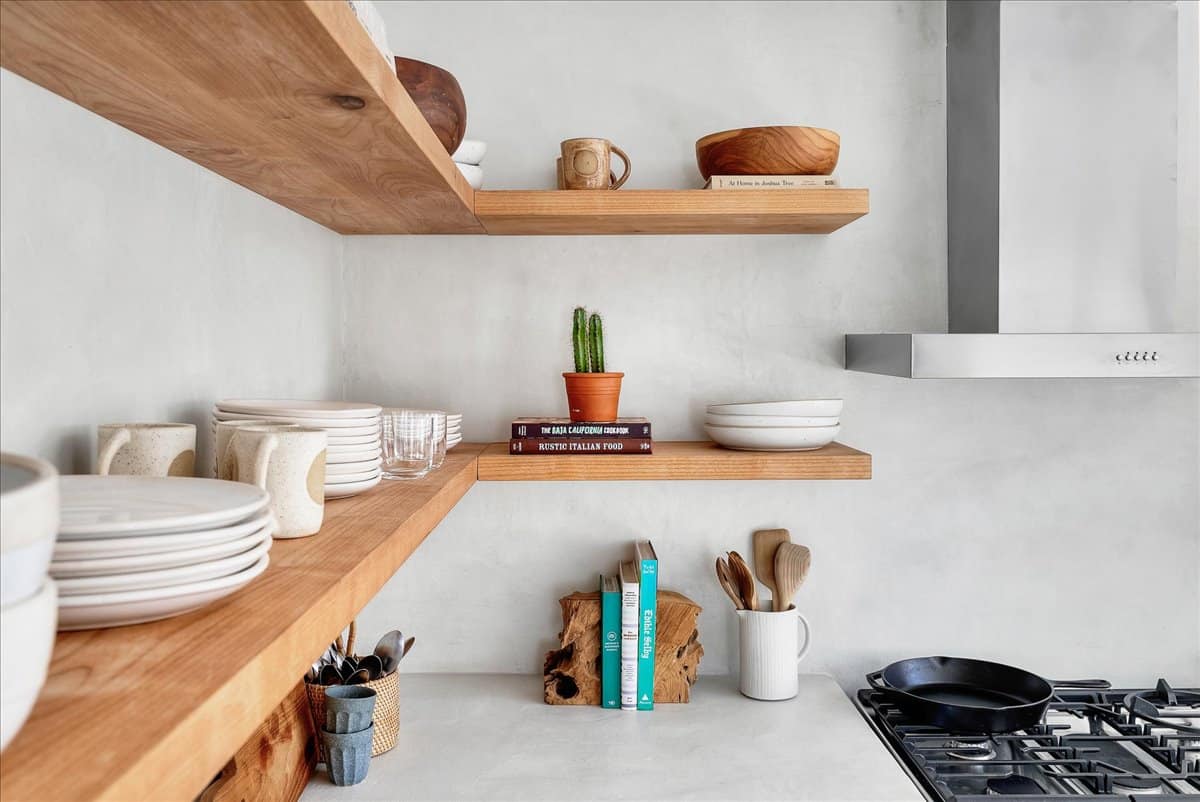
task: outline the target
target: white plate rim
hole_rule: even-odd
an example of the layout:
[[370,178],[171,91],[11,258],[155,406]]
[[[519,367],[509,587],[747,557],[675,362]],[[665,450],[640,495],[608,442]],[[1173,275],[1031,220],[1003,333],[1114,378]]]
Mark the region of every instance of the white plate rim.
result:
[[[59,528],[59,540],[110,539],[116,537],[167,534],[214,529],[244,521],[268,505],[270,497],[267,491],[250,484],[194,477],[95,476],[89,475],[70,475],[60,477],[60,500],[61,520]],[[109,483],[113,492],[119,485],[155,487],[218,487],[231,494],[236,492],[247,497],[236,505],[187,513],[179,512],[154,518],[148,517],[136,521],[110,522],[70,523],[68,518],[72,485]]]
[[714,414],[730,414],[777,415],[796,416],[801,413],[791,412],[770,412],[769,409],[781,409],[784,405],[801,404],[818,404],[822,405],[833,404],[837,406],[837,415],[841,414],[844,404],[844,399],[828,398],[814,398],[810,399],[788,399],[768,401],[735,402],[707,405],[705,411]]
[[[333,463],[327,462],[326,469],[326,477],[334,476],[351,475],[358,473],[363,473],[371,471],[380,466],[382,462],[382,457],[360,462]],[[340,468],[345,466],[358,466],[354,470],[336,471],[330,472],[330,467],[336,467]]]
[[314,428],[324,428],[337,431],[355,430],[362,428],[371,428],[379,426],[381,418],[356,418],[352,419],[320,418],[308,418],[278,415],[252,415],[237,413],[228,413],[214,409],[210,421],[213,430],[218,423],[260,420],[264,420],[273,423],[282,423],[299,425]]
[[49,570],[53,578],[75,578],[116,573],[131,573],[160,570],[181,565],[187,565],[244,553],[270,537],[275,527],[269,524],[247,535],[232,540],[165,552],[141,553],[128,556],[71,559],[51,562]]
[[380,475],[368,480],[364,480],[360,482],[329,486],[325,485],[325,499],[331,499],[343,498],[356,495],[372,488],[379,484],[382,480],[382,471]]
[[[243,538],[250,534],[272,526],[273,516],[270,510],[266,509],[259,515],[245,521],[224,527],[158,535],[134,536],[65,541],[58,541],[55,545],[54,555],[59,554],[61,548],[69,553],[93,551],[99,548],[102,553],[101,557],[94,558],[71,556],[64,558],[69,560],[82,559],[108,559],[132,552],[136,554],[165,554],[206,545],[217,545]],[[178,545],[199,539],[199,545]]]
[[242,414],[251,414],[266,413],[296,417],[338,418],[355,417],[369,418],[380,415],[383,409],[380,405],[361,402],[331,401],[299,399],[222,399],[214,403],[214,408]]
[[377,468],[371,471],[353,474],[348,474],[340,476],[334,475],[333,476],[327,475],[324,484],[326,488],[339,485],[354,484],[363,481],[367,481],[382,473],[381,468]]
[[222,577],[174,586],[133,591],[76,595],[60,599],[59,607],[88,608],[149,601],[166,600],[174,597],[238,587],[255,578],[263,572],[269,564],[269,550],[254,564],[242,571]]
[[[171,580],[186,576],[188,571],[215,570],[224,572],[209,578],[215,579],[233,575],[251,567],[270,550],[273,540],[269,535],[247,550],[215,560],[201,561],[185,565],[155,570],[108,574],[96,576],[65,578],[54,578],[59,587],[60,596],[89,595],[124,592],[145,589],[155,589],[208,580],[188,580],[172,582]],[[156,588],[103,589],[104,580],[116,584],[123,580],[134,583],[157,582]],[[101,589],[93,589],[80,593],[71,593],[71,588],[80,586],[100,585]]]

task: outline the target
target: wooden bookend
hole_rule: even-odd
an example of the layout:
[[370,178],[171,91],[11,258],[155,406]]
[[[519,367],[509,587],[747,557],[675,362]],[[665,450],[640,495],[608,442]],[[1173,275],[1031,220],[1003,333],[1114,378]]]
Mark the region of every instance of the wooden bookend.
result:
[[[547,704],[564,705],[600,705],[600,597],[598,592],[576,592],[560,599],[563,622],[560,648],[547,653],[544,665],[544,699]],[[696,682],[698,666],[703,653],[696,624],[701,607],[683,595],[672,591],[659,590],[657,594],[657,617],[654,698],[655,703],[687,703],[690,699],[690,688]]]

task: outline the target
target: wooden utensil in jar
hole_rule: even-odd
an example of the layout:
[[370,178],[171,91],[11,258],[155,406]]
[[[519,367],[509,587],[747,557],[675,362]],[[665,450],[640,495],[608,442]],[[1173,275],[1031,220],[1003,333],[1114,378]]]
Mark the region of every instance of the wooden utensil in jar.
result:
[[745,605],[745,609],[754,611],[758,610],[758,600],[755,580],[748,565],[738,552],[732,550],[728,555],[730,571]]
[[722,556],[716,559],[716,575],[721,586],[733,603],[736,609],[746,609],[739,593],[735,588],[735,585],[731,577],[729,565]]
[[775,557],[778,547],[783,543],[790,542],[789,530],[783,529],[756,530],[752,536],[752,546],[755,572],[759,581],[771,591],[772,609],[776,611],[781,610],[775,603],[778,593],[776,586],[775,569]]
[[805,579],[811,563],[811,552],[806,546],[789,543],[780,544],[777,548],[774,567],[777,592],[775,599],[775,609],[781,611],[789,610],[796,592]]

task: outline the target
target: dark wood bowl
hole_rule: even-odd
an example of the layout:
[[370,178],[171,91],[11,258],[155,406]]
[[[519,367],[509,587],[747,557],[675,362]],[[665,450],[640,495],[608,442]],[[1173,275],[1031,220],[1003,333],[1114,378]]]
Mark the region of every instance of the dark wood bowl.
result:
[[397,76],[444,147],[450,155],[457,149],[465,134],[467,120],[465,99],[459,83],[451,73],[441,68],[418,60],[396,56],[395,61]]
[[696,142],[697,162],[701,173],[706,180],[713,175],[830,175],[836,167],[840,148],[840,135],[828,129],[799,126],[767,126],[729,130],[708,135]]

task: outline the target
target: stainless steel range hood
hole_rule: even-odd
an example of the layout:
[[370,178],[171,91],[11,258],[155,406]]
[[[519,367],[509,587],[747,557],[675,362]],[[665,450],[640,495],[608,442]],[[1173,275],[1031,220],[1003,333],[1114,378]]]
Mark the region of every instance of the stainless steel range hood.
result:
[[845,338],[846,369],[913,378],[1109,377],[1200,377],[1200,239],[1196,233],[1200,219],[1200,100],[1200,21],[1195,3],[1031,2],[952,0],[947,3],[947,164],[949,333],[851,334]]

